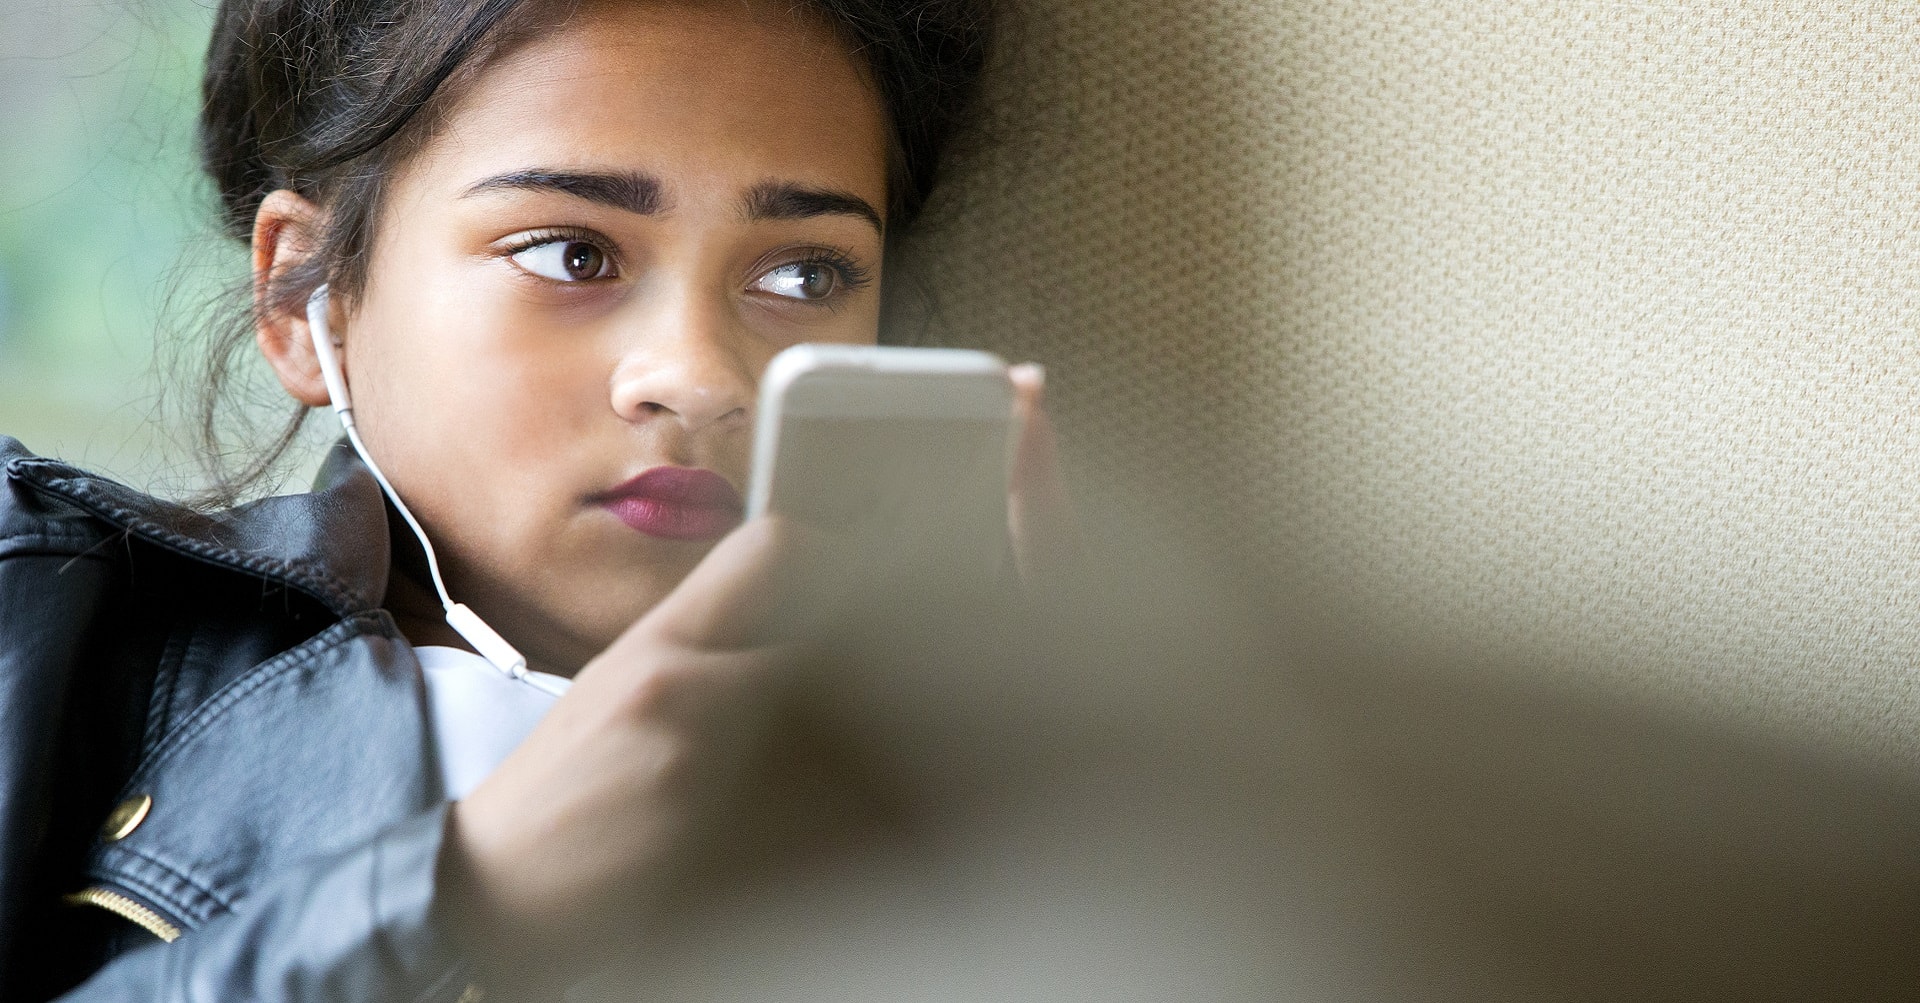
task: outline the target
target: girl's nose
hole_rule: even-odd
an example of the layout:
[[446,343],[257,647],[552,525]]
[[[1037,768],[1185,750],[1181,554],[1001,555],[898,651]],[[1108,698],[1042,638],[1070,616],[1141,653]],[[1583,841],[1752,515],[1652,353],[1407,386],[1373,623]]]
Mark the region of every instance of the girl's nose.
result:
[[738,328],[725,304],[703,303],[688,297],[648,318],[613,372],[610,401],[616,413],[629,422],[675,420],[689,433],[719,424],[749,427],[759,376],[769,354],[752,333]]

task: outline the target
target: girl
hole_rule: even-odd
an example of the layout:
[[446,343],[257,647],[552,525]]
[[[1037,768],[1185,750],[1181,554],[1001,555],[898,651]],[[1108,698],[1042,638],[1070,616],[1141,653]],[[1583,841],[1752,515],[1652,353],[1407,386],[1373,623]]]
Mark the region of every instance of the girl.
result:
[[[157,501],[0,441],[0,608],[6,618],[0,653],[0,997],[17,999],[440,999],[541,992],[563,984],[619,938],[659,929],[694,880],[730,852],[716,819],[745,805],[779,681],[819,604],[799,586],[841,558],[806,529],[769,518],[738,526],[757,377],[773,353],[798,341],[874,342],[885,250],[929,195],[940,150],[965,110],[984,54],[989,12],[970,0],[336,0],[227,0],[218,13],[206,71],[201,147],[232,233],[253,251],[252,340],[302,409],[343,403],[324,378],[321,352],[333,344],[365,446],[433,547],[421,548],[354,453],[337,448],[314,491],[205,515]],[[1029,419],[1011,507],[1023,560],[1059,506],[1034,369],[1016,376]],[[469,607],[527,660],[518,680],[484,662],[443,616],[443,596]]]

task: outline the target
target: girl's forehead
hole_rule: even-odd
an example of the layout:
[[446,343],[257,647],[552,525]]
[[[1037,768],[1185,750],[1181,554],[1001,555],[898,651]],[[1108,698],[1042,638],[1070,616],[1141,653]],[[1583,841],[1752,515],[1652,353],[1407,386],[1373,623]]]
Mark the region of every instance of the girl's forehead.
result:
[[729,1],[710,3],[628,3],[591,5],[498,57],[469,81],[421,155],[445,185],[461,184],[457,174],[484,176],[538,165],[568,163],[631,167],[679,183],[769,171],[850,190],[884,205],[888,125],[882,101],[844,41],[820,19],[778,5]]
[[841,33],[823,14],[789,0],[707,0],[703,2],[627,2],[608,0],[583,5],[551,23],[520,33],[520,40],[482,65],[477,89],[499,91],[536,85],[643,88],[656,100],[692,99],[712,89],[749,81],[761,84],[769,95],[788,89],[832,89],[832,96],[853,101],[856,91],[878,107],[879,97],[868,78],[868,68]]

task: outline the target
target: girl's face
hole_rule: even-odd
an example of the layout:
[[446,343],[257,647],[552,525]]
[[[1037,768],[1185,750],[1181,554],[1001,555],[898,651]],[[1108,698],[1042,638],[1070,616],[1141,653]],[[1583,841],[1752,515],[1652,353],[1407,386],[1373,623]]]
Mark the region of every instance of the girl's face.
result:
[[[468,603],[544,669],[566,672],[582,665],[674,587],[738,518],[736,493],[744,491],[758,378],[774,353],[798,341],[874,342],[877,331],[886,185],[887,122],[880,100],[833,29],[777,2],[590,3],[559,27],[486,67],[391,183],[372,249],[364,296],[335,310],[358,420],[368,448],[434,538],[454,599]],[[397,578],[389,602],[415,641],[436,640],[437,607],[414,581]]]

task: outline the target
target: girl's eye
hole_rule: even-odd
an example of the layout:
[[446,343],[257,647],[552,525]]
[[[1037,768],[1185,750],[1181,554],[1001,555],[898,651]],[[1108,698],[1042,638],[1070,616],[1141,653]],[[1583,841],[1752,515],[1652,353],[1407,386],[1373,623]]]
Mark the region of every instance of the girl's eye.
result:
[[840,271],[830,264],[804,261],[780,266],[763,273],[750,288],[783,297],[800,300],[821,300],[833,294],[841,283]]
[[513,253],[510,258],[520,267],[535,275],[559,282],[574,282],[613,277],[616,273],[611,258],[598,246],[590,242],[573,239],[555,239],[525,247]]

